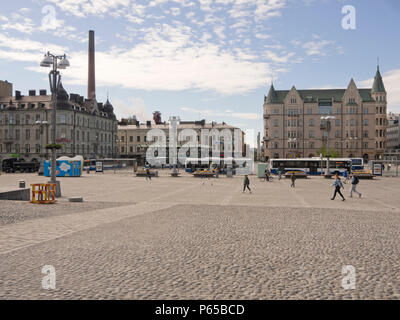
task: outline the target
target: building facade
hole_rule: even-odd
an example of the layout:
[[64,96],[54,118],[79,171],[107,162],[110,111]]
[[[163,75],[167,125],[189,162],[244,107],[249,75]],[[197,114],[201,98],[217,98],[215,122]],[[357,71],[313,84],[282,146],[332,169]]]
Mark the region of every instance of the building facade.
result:
[[[45,146],[52,143],[52,116],[53,108],[51,100],[52,96],[47,94],[46,90],[40,90],[38,96],[35,90],[30,90],[28,96],[24,96],[18,91],[12,96],[12,85],[1,80],[0,85],[0,140],[0,159],[8,158],[12,154],[20,157],[27,161],[39,161],[50,158],[51,152],[46,150]],[[57,151],[57,156],[70,156],[81,155],[85,158],[99,158],[116,156],[118,150],[116,145],[117,129],[117,121],[113,111],[113,107],[108,100],[105,104],[99,103],[94,99],[88,100],[76,94],[69,95],[61,85],[58,93],[57,108],[57,125],[56,142],[63,147]]]
[[396,119],[392,124],[388,125],[387,130],[387,150],[398,149],[400,149],[400,121]]
[[[168,161],[170,134],[170,124],[166,122],[161,122],[161,114],[158,112],[154,112],[154,121],[148,121],[145,123],[141,123],[134,118],[129,121],[124,119],[119,122],[118,131],[118,144],[119,156],[122,158],[136,158],[141,165],[145,164],[146,154],[148,148],[157,141],[166,148],[167,163]],[[244,132],[238,128],[229,125],[225,123],[206,123],[204,119],[200,121],[180,121],[177,127],[177,132],[178,138],[182,138],[183,130],[192,130],[194,137],[185,136],[185,138],[177,142],[177,146],[178,150],[185,144],[197,138],[198,157],[201,157],[202,153],[212,157],[214,152],[218,151],[218,156],[224,157],[225,152],[234,152],[233,143],[235,143],[235,130],[240,134],[240,153],[242,157],[245,148],[244,139]],[[224,143],[224,130],[228,130],[232,137],[232,146]],[[160,134],[149,142],[148,138],[149,130],[158,129]],[[208,130],[209,134],[203,135]],[[187,157],[191,156],[188,152]]]
[[[378,66],[372,88],[368,89],[359,89],[352,78],[347,89],[332,89],[298,90],[293,86],[291,90],[276,90],[272,84],[267,96],[264,97],[264,145],[266,159],[279,158],[315,157],[320,155],[321,151],[326,150],[329,137],[329,149],[331,154],[337,154],[342,157],[363,157],[366,161],[382,158],[386,147],[387,107],[386,92]],[[331,116],[329,128],[326,121],[321,117]]]

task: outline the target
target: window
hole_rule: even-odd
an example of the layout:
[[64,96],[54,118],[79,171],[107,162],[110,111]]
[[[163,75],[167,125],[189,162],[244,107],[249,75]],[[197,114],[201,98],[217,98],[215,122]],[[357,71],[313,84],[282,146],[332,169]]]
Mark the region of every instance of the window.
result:
[[309,138],[315,138],[315,134],[314,131],[309,131]]
[[349,103],[355,103],[355,98],[349,98]]
[[294,127],[298,126],[297,125],[297,121],[296,120],[292,120],[291,122],[291,126]]
[[310,108],[307,110],[307,114],[312,114],[312,108]]
[[29,124],[30,122],[30,115],[28,115],[30,114],[26,115],[25,120],[25,124]]
[[40,139],[40,129],[36,129],[35,132],[35,139],[38,140]]
[[20,145],[19,144],[15,144],[15,151],[16,153],[20,153]]
[[35,119],[35,121],[40,121],[41,119],[41,118],[40,114],[36,114]]
[[274,138],[278,138],[279,136],[278,131],[274,131]]
[[310,147],[312,150],[315,146],[314,142],[310,142],[309,147],[310,145]]
[[16,122],[15,120],[17,126],[18,125],[20,124],[20,116],[18,113],[16,116]]
[[30,129],[26,129],[25,139],[28,140],[30,140]]
[[340,126],[340,119],[336,119],[335,122],[335,124],[336,126]]
[[140,136],[137,136],[137,142],[140,142]]
[[295,104],[297,100],[295,99],[297,98],[292,98],[291,100],[290,98],[290,103]]
[[279,147],[279,146],[278,142],[274,142],[273,148],[276,149],[280,148]]
[[279,114],[279,109],[274,109],[274,113],[273,111],[274,114]]
[[363,112],[364,110],[364,114],[368,114],[368,108],[364,108]]
[[364,119],[363,122],[363,124],[364,126],[368,126],[368,119]]
[[278,127],[279,126],[279,122],[276,118],[274,121],[274,127]]
[[30,146],[31,145],[27,144],[25,146],[25,153],[30,153]]
[[368,134],[369,136],[368,131],[369,130],[365,130],[363,134],[364,137],[367,138],[368,138]]
[[355,125],[355,120],[353,119],[350,120],[350,125],[353,126]]
[[40,153],[41,152],[41,148],[40,144],[36,144],[35,147],[35,151],[36,153]]
[[364,144],[364,148],[368,148],[368,142],[365,142]]
[[341,131],[337,130],[335,132],[335,137],[338,138],[340,137],[340,132]]
[[133,136],[130,136],[130,142],[133,142]]
[[311,119],[309,121],[309,126],[312,127],[314,126],[314,121],[315,120]]
[[20,131],[21,130],[17,129],[15,131],[15,138],[18,142],[20,139]]

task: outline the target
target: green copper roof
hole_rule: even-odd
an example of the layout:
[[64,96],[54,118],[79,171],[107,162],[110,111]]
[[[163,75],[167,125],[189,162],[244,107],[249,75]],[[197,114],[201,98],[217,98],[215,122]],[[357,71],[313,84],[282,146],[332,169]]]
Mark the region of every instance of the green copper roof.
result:
[[270,104],[275,103],[279,103],[278,100],[278,96],[277,98],[276,92],[272,83],[271,86],[267,96],[265,100],[266,103]]
[[382,77],[379,70],[379,66],[378,65],[376,74],[375,76],[373,85],[372,89],[372,93],[375,93],[386,92],[385,89],[382,79]]
[[[305,103],[315,103],[321,100],[329,100],[333,99],[334,102],[341,102],[346,89],[320,89],[322,90],[315,89],[310,90],[297,90],[301,97]],[[271,87],[266,100],[267,104],[277,103],[278,104],[283,103],[283,101],[289,92],[289,90],[275,90]],[[369,102],[374,101],[371,96],[371,89],[358,89],[363,102]],[[271,93],[271,88],[273,90]]]

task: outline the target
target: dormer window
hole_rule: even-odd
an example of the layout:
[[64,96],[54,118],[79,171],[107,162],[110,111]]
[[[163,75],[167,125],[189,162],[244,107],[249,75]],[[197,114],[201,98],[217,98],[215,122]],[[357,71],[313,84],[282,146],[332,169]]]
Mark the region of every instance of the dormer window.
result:
[[349,98],[349,103],[353,103],[354,105],[355,101],[355,98]]
[[290,103],[295,104],[296,102],[296,98],[292,98],[291,100],[290,98]]

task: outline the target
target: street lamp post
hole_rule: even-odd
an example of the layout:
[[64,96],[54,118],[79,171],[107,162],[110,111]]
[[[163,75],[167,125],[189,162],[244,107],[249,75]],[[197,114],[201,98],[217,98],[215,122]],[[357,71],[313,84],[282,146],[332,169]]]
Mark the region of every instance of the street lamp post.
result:
[[60,56],[54,55],[49,52],[47,52],[40,64],[41,67],[53,67],[49,74],[50,89],[52,93],[52,102],[53,106],[52,121],[52,144],[51,173],[51,183],[56,184],[56,197],[61,197],[61,189],[59,185],[56,180],[56,147],[55,149],[56,141],[56,120],[57,98],[57,93],[60,85],[61,77],[60,73],[57,69],[65,69],[70,66],[65,54]]
[[321,120],[326,120],[327,141],[327,162],[326,175],[329,175],[330,161],[330,157],[329,140],[329,135],[331,127],[331,122],[329,121],[337,118],[333,116],[324,116],[326,117],[321,117]]

